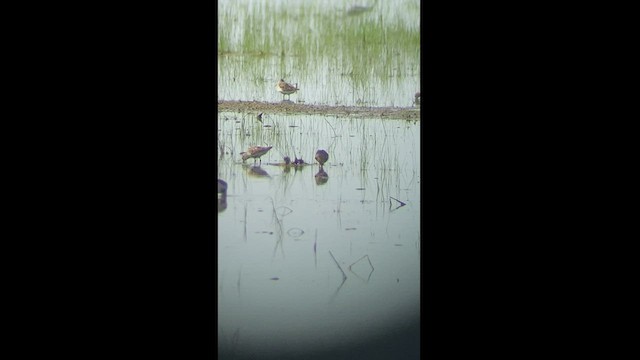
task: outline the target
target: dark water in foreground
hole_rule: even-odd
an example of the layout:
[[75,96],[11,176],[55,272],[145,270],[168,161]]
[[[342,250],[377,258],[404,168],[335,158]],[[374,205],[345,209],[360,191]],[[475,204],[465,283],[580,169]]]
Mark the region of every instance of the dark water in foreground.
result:
[[[420,182],[419,121],[335,118],[322,116],[288,115],[268,115],[259,123],[253,115],[238,113],[220,113],[218,118],[219,144],[218,177],[228,182],[226,208],[218,214],[218,327],[219,355],[225,359],[296,359],[413,358],[404,356],[418,351],[420,302]],[[274,146],[262,159],[262,166],[254,166],[251,159],[244,165],[238,154],[251,145]],[[292,170],[277,165],[285,154],[294,158],[294,154],[312,165]],[[330,160],[322,167],[327,177],[318,182],[319,167],[313,160],[316,149],[326,149]]]

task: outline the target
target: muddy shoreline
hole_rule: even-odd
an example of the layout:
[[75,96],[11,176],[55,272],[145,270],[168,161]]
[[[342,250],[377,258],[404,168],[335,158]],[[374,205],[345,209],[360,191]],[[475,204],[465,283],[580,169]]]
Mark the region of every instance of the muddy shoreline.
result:
[[420,107],[379,107],[345,106],[311,105],[302,104],[286,101],[278,103],[272,103],[253,101],[218,101],[217,106],[218,112],[248,112],[289,114],[318,115],[325,115],[341,117],[367,117],[412,120],[420,120]]

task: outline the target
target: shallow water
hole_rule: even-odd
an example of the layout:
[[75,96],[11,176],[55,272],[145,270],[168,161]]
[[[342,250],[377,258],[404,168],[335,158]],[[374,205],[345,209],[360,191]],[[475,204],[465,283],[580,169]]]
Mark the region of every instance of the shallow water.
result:
[[[226,206],[218,215],[218,288],[219,343],[221,354],[247,357],[269,349],[292,354],[297,351],[310,352],[350,344],[384,335],[419,319],[420,245],[420,182],[419,121],[337,118],[301,115],[265,117],[262,123],[248,114],[220,112],[218,120],[219,141],[226,144],[224,153],[218,152],[219,177],[228,183]],[[262,166],[254,165],[251,158],[243,165],[239,154],[257,139],[278,139],[270,151],[262,157]],[[330,158],[323,168],[329,178],[323,184],[314,177],[320,169],[313,159],[316,149],[326,149]],[[294,158],[294,153],[312,165],[296,168],[279,167],[283,154]],[[249,137],[243,132],[250,128]]]

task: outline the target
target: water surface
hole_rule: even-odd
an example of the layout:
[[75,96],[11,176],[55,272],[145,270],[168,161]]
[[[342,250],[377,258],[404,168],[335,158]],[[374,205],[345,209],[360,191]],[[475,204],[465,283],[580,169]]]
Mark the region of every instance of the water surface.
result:
[[[420,176],[419,121],[334,118],[319,116],[269,116],[261,123],[248,114],[220,113],[218,123],[220,142],[227,151],[219,151],[219,176],[228,183],[226,207],[218,216],[219,341],[223,354],[248,357],[266,349],[295,353],[310,352],[352,344],[400,330],[419,319]],[[279,167],[283,155],[301,157],[311,164],[318,148],[327,149],[330,158],[323,168],[329,179],[319,183],[315,176],[321,170],[317,164],[296,168]],[[257,138],[275,147],[262,158],[262,166],[253,165],[253,159],[243,164],[238,153]]]

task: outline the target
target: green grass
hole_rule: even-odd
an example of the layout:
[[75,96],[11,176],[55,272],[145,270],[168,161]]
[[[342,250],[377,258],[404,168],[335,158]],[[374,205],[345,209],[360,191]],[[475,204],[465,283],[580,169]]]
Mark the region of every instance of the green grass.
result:
[[260,12],[255,9],[250,9],[246,4],[237,6],[233,11],[219,13],[219,27],[218,48],[220,54],[239,54],[260,57],[270,56],[278,58],[284,73],[284,58],[295,57],[298,63],[311,67],[317,62],[326,58],[332,60],[334,67],[345,69],[344,73],[355,78],[366,78],[372,74],[380,76],[394,76],[394,68],[402,69],[403,59],[419,56],[420,40],[419,27],[413,26],[400,22],[389,24],[384,22],[381,15],[363,18],[339,17],[329,13],[309,11],[296,13],[280,9],[276,6],[265,5]]

